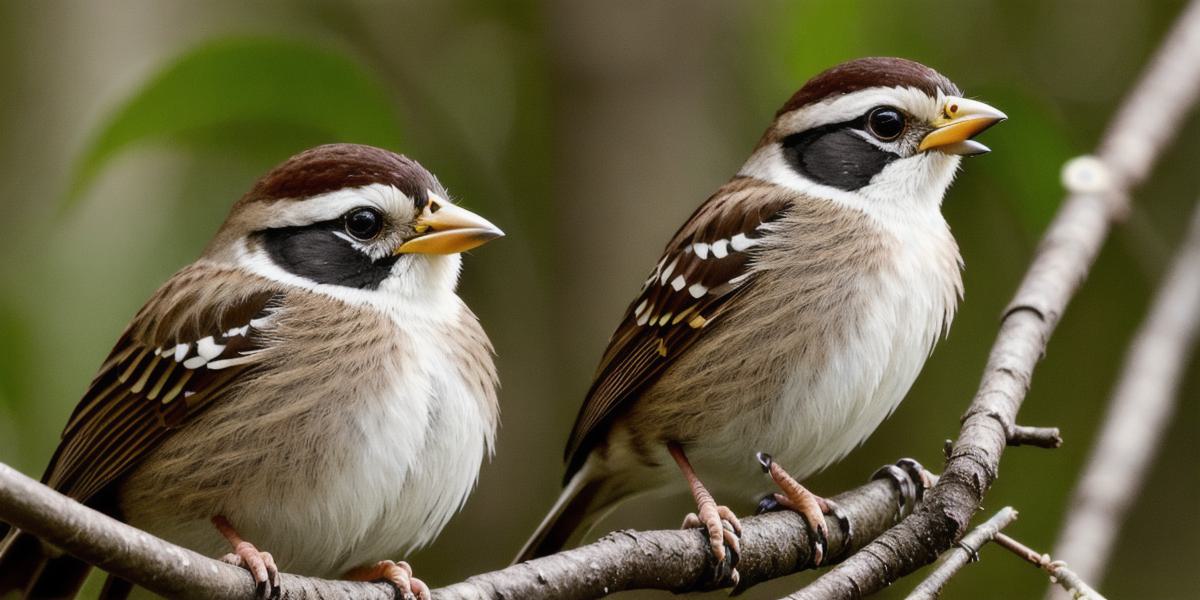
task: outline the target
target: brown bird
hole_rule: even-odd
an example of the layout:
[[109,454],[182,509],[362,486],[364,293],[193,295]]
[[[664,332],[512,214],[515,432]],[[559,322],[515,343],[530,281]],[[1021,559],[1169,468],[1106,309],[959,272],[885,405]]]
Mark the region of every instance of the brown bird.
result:
[[895,409],[916,378],[940,334],[948,329],[961,293],[960,253],[939,208],[962,157],[988,151],[970,138],[1006,117],[999,110],[963,97],[956,85],[927,66],[897,58],[866,58],[841,64],[812,78],[784,104],[740,171],[696,210],[673,237],[610,340],[569,438],[564,492],[516,560],[551,554],[581,535],[619,503],[638,494],[677,487],[681,471],[699,510],[684,521],[684,527],[704,526],[718,562],[739,549],[740,524],[732,511],[716,502],[701,479],[744,491],[761,485],[757,452],[770,452],[778,461],[762,461],[782,490],[776,501],[801,513],[816,534],[818,562],[824,550],[826,502],[796,483],[839,459],[858,445]]
[[[200,258],[171,277],[132,319],[70,418],[42,481],[64,494],[161,537],[210,556],[221,556],[252,571],[261,596],[279,594],[278,569],[315,576],[389,580],[407,595],[429,596],[407,564],[388,560],[432,541],[473,489],[483,457],[491,454],[498,415],[492,348],[477,319],[455,293],[463,252],[502,235],[492,223],[450,203],[439,181],[415,161],[378,148],[339,143],[317,147],[289,159],[262,177],[235,206]],[[75,595],[90,567],[22,532],[12,533],[0,554],[0,595],[16,590],[34,598]],[[104,596],[123,597],[132,586],[110,575]]]

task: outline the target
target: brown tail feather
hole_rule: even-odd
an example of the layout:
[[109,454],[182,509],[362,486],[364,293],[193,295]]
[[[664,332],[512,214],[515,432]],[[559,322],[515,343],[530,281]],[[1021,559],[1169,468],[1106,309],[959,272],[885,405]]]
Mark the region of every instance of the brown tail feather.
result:
[[22,596],[31,588],[36,576],[41,572],[49,558],[40,542],[36,537],[14,529],[0,545],[0,597],[6,597],[14,592]]
[[67,554],[56,558],[49,559],[39,574],[28,596],[32,599],[69,599],[75,597],[84,583],[91,569],[90,565]]
[[571,479],[548,514],[514,560],[514,564],[556,553],[574,541],[584,536],[598,520],[605,515],[629,494],[616,489],[608,478],[594,476],[593,469],[585,465]]
[[34,535],[14,530],[0,547],[0,597],[14,594],[26,598],[73,598],[83,584],[90,569],[88,564],[67,555],[55,557],[49,554],[45,546]]

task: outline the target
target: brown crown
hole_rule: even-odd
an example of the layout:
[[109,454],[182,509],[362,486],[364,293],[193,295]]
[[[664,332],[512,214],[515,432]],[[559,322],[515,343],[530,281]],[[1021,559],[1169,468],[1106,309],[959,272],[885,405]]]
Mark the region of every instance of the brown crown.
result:
[[430,189],[440,193],[442,188],[434,176],[414,160],[387,150],[369,146],[353,144],[328,144],[306,150],[281,163],[257,181],[241,201],[248,202],[288,199],[301,200],[340,189],[360,187],[376,183],[394,186],[420,203],[426,196],[426,190]]
[[939,89],[946,94],[957,96],[962,94],[956,85],[938,72],[922,64],[905,59],[888,57],[871,57],[844,62],[813,77],[785,103],[776,116],[833,96],[846,94],[872,87],[912,87],[920,90],[935,97]]

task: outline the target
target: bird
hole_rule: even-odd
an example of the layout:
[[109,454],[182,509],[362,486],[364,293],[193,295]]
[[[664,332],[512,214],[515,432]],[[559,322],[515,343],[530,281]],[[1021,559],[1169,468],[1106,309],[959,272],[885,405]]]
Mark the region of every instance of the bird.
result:
[[[154,293],[127,326],[69,418],[42,482],[67,496],[167,540],[250,570],[260,597],[278,596],[280,570],[306,575],[392,582],[405,597],[429,598],[429,590],[406,563],[390,559],[431,542],[472,492],[483,460],[492,454],[499,415],[494,349],[477,318],[455,291],[464,252],[504,235],[493,223],[453,203],[437,178],[413,159],[377,147],[340,143],[307,149],[269,170],[239,199],[198,259],[173,275]],[[0,597],[13,590],[35,598],[75,596],[90,567],[21,532],[12,532],[0,558]],[[103,597],[126,597],[133,584],[109,575]]]
[[972,137],[1007,118],[1004,113],[980,101],[966,98],[955,84],[932,68],[902,58],[872,57],[846,61],[814,76],[785,102],[738,172],[695,210],[669,242],[612,334],[568,438],[562,493],[514,562],[550,555],[575,541],[620,503],[635,496],[688,486],[698,509],[684,519],[683,528],[702,527],[716,562],[736,563],[741,525],[734,511],[716,501],[705,480],[739,491],[761,489],[765,469],[781,491],[766,499],[799,513],[815,534],[814,562],[821,563],[827,536],[824,517],[836,508],[798,482],[837,461],[861,444],[901,402],[939,338],[947,332],[962,294],[960,251],[941,212],[942,200],[964,157],[990,151]]

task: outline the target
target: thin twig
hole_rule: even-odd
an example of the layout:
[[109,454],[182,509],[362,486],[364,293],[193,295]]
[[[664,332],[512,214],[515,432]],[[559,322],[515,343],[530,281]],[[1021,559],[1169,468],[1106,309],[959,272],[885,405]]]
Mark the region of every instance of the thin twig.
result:
[[[1100,434],[1069,504],[1065,523],[1053,554],[1072,564],[1075,572],[1086,580],[1098,581],[1102,576],[1116,536],[1157,452],[1164,431],[1178,405],[1178,386],[1187,366],[1200,329],[1200,207],[1199,203],[1193,214],[1188,234],[1158,292],[1147,317],[1140,327],[1129,349]],[[1063,598],[1063,593],[1053,589],[1047,595],[1052,598]]]
[[958,542],[957,547],[950,550],[940,565],[908,595],[906,600],[933,600],[939,597],[941,591],[953,576],[967,564],[978,559],[979,552],[983,545],[993,540],[1003,529],[1016,520],[1018,513],[1011,507],[1005,507],[982,524],[971,531]]
[[1059,585],[1073,600],[1106,600],[1102,595],[1090,586],[1074,571],[1068,567],[1065,561],[1051,559],[1049,555],[1040,554],[1016,540],[1002,533],[998,533],[994,539],[995,543],[1044,571],[1050,576],[1050,581]]
[[1035,427],[1019,425],[1014,425],[1008,433],[1007,442],[1009,446],[1020,446],[1025,445],[1046,448],[1058,448],[1062,446],[1063,442],[1059,429],[1055,427]]
[[1101,143],[1098,158],[1072,164],[1065,177],[1071,192],[1040,244],[1035,259],[1004,316],[979,389],[964,418],[958,440],[953,444],[942,477],[918,510],[875,541],[792,596],[796,600],[859,598],[880,590],[896,580],[933,561],[962,534],[998,474],[1000,459],[1036,366],[1065,308],[1092,266],[1113,220],[1125,214],[1130,188],[1142,182],[1196,100],[1200,80],[1200,0],[1193,0],[1181,15],[1109,127]]

